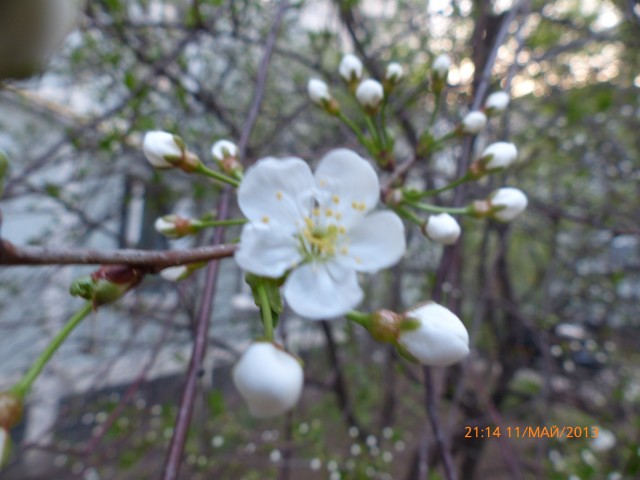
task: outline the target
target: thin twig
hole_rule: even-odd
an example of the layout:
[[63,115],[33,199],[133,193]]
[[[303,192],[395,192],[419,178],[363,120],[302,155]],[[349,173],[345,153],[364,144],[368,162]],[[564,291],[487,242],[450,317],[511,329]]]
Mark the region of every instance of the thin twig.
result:
[[266,42],[262,59],[259,68],[255,91],[251,106],[244,124],[238,146],[240,159],[245,159],[248,142],[258,116],[264,96],[268,72],[271,59],[273,54],[278,33],[286,10],[288,6],[288,0],[281,0],[279,6],[278,10]]
[[[202,302],[197,321],[195,339],[179,410],[171,440],[168,449],[162,476],[162,480],[177,480],[187,437],[192,418],[197,385],[206,351],[211,313],[213,309],[213,299],[219,272],[219,262],[215,261],[208,265],[205,285],[202,296]],[[229,207],[229,187],[227,187],[221,197],[218,207],[218,220],[226,219]],[[218,227],[215,232],[213,243],[217,244],[223,241],[224,228]]]
[[17,246],[7,240],[0,239],[0,266],[72,265],[80,264],[127,265],[138,267],[149,267],[152,272],[168,267],[218,259],[232,256],[237,248],[235,244],[220,244],[181,250],[168,250],[152,251],[129,249],[106,251],[87,249],[75,249],[60,248]]

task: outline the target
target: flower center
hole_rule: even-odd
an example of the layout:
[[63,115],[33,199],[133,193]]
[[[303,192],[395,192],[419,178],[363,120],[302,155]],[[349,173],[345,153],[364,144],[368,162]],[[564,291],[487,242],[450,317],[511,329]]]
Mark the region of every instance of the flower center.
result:
[[[327,260],[335,256],[338,248],[338,238],[346,233],[345,228],[332,223],[322,226],[311,217],[304,217],[304,226],[299,233],[300,246],[304,256],[309,260]],[[325,212],[323,212],[328,216],[332,216]]]

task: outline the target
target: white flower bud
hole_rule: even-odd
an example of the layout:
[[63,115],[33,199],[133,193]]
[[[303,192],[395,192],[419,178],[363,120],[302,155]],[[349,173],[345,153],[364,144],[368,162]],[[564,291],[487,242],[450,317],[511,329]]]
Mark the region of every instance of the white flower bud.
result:
[[163,269],[160,273],[160,276],[164,279],[171,282],[177,282],[185,279],[189,277],[191,273],[187,266],[181,265],[182,266],[171,267]]
[[266,418],[279,415],[293,408],[297,403],[302,392],[304,376],[302,367],[296,358],[276,347],[272,342],[255,342],[247,349],[233,369],[233,380],[236,387],[247,404],[252,415],[258,418]]
[[509,94],[503,91],[499,91],[493,93],[488,96],[485,104],[485,108],[492,113],[496,113],[503,112],[507,107],[509,103],[510,99]]
[[477,134],[483,130],[487,122],[487,117],[483,112],[479,111],[471,111],[463,118],[462,123],[462,130],[466,133],[473,134]]
[[486,170],[490,170],[503,169],[508,167],[515,162],[518,153],[515,144],[508,142],[495,142],[485,148],[481,156],[486,162],[485,166]]
[[158,233],[170,237],[176,236],[175,222],[171,220],[173,216],[166,216],[157,218],[154,224],[154,227]]
[[445,78],[451,65],[451,60],[449,56],[445,54],[439,54],[433,62],[432,67],[434,74],[440,78]]
[[165,215],[167,216],[157,218],[154,224],[154,227],[158,233],[170,238],[179,238],[194,233],[192,219],[187,218],[176,215]]
[[401,64],[395,62],[391,62],[393,63],[388,64],[386,69],[385,78],[388,81],[394,84],[396,84],[400,82],[404,76],[404,69]]
[[319,105],[323,105],[323,102],[327,102],[331,100],[331,97],[328,86],[324,81],[317,79],[310,79],[308,83],[308,93],[310,98],[312,102]]
[[489,199],[492,209],[496,209],[492,213],[492,217],[503,222],[508,222],[512,220],[522,213],[526,209],[528,202],[526,195],[521,190],[510,187],[505,187],[497,190],[490,195]]
[[235,144],[227,140],[219,140],[212,145],[211,150],[212,155],[215,160],[222,161],[226,158],[232,157],[236,157],[238,153],[238,149]]
[[359,58],[352,54],[346,54],[342,59],[339,66],[339,74],[345,81],[349,82],[362,79],[363,65]]
[[452,245],[457,241],[461,233],[461,228],[457,221],[450,215],[446,213],[439,214],[430,216],[425,227],[425,231],[428,237],[435,242],[444,245]]
[[356,97],[362,106],[372,108],[374,109],[378,107],[384,97],[384,90],[382,85],[378,81],[371,79],[367,79],[360,83],[356,90]]
[[150,131],[145,134],[143,145],[144,153],[147,159],[155,168],[166,169],[175,166],[166,158],[179,158],[183,156],[183,150],[179,144],[180,140],[170,133],[162,131]]
[[469,339],[467,330],[459,318],[448,309],[434,302],[430,302],[406,312],[405,316],[421,322],[417,329],[408,331],[402,331],[399,336],[398,341],[406,350],[424,365],[445,367],[460,362],[469,354]]

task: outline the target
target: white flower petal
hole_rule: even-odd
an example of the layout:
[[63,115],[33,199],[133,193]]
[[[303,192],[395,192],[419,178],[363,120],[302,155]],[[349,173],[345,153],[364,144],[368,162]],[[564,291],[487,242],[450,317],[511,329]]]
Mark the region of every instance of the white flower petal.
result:
[[246,402],[252,415],[258,418],[266,418],[282,414],[295,406],[298,402],[303,388],[304,376],[302,368],[297,359],[288,353],[281,350],[271,343],[267,342],[255,342],[247,349],[233,369],[232,377],[236,387]]
[[347,149],[337,149],[329,152],[320,162],[315,173],[318,202],[323,209],[329,209],[338,214],[338,223],[347,227],[356,223],[369,211],[373,209],[379,201],[380,189],[378,177],[372,166],[355,152]]
[[303,160],[296,158],[275,159],[270,157],[258,161],[255,165],[248,169],[238,189],[238,202],[241,210],[248,219],[253,222],[260,222],[278,227],[289,232],[295,231],[304,217],[311,209],[313,198],[314,179],[309,167]]
[[235,254],[235,261],[242,269],[254,274],[274,278],[279,278],[289,269],[295,266],[302,258],[297,240],[292,234],[284,232],[278,228],[258,223],[252,223],[244,226],[242,232],[239,250]]
[[330,262],[331,263],[311,263],[303,265],[293,271],[286,280],[284,287],[284,295],[285,299],[294,312],[304,317],[315,319],[323,319],[337,317],[351,310],[362,301],[363,293],[358,284],[356,272],[352,270]]
[[400,218],[394,213],[390,211],[381,211],[370,214],[346,233],[348,244],[344,244],[345,251],[340,254],[337,261],[358,271],[371,273],[390,266],[398,262],[405,252],[406,247],[404,226]]

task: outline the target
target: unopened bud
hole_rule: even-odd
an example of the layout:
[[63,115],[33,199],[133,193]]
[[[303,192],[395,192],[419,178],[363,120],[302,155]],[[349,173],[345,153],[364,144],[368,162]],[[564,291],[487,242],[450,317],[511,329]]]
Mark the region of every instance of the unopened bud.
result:
[[197,233],[197,229],[194,227],[192,219],[176,215],[166,215],[155,220],[154,228],[161,234],[169,238],[179,238],[196,233]]
[[463,119],[460,128],[462,133],[471,134],[477,134],[481,132],[486,125],[487,121],[487,117],[482,111],[477,110],[468,113]]
[[461,229],[459,224],[452,216],[447,213],[443,213],[435,215],[431,215],[423,228],[424,233],[432,240],[437,243],[444,245],[451,245],[456,243],[461,233]]
[[506,110],[510,100],[509,94],[504,91],[499,91],[493,93],[488,96],[485,105],[485,110],[488,115],[495,115],[501,113]]
[[119,299],[127,292],[139,284],[144,278],[144,271],[135,267],[124,265],[105,265],[89,276],[80,278],[73,283],[70,288],[70,294],[91,301],[94,309],[106,304],[111,303]]
[[514,163],[518,154],[516,146],[512,143],[508,142],[495,142],[484,149],[480,159],[471,166],[472,173],[476,177],[480,177],[488,173],[505,169]]
[[328,85],[324,81],[317,79],[310,79],[307,88],[310,99],[315,104],[319,106],[332,115],[337,115],[340,111],[340,107],[336,100],[332,98],[331,94],[330,94]]
[[232,376],[234,384],[247,404],[252,415],[258,418],[266,418],[280,415],[293,408],[298,402],[302,391],[304,379],[303,369],[298,359],[270,342],[255,342],[245,351],[233,370]]
[[386,69],[385,76],[385,83],[389,86],[394,86],[400,83],[404,76],[404,69],[401,64],[396,62],[391,62],[393,63],[388,64]]
[[179,168],[188,173],[194,171],[200,165],[200,161],[194,153],[188,151],[184,142],[180,137],[164,131],[150,131],[145,134],[143,145],[144,153],[147,159],[155,168],[162,169]]
[[438,78],[442,79],[446,79],[449,70],[451,66],[451,60],[449,56],[445,54],[439,54],[434,60],[432,66],[433,75]]
[[242,177],[243,168],[237,157],[238,153],[238,149],[235,144],[227,140],[220,140],[212,145],[211,152],[212,156],[220,168],[224,173],[232,176],[238,178]]
[[490,216],[496,220],[503,222],[508,222],[512,220],[522,213],[526,209],[528,202],[526,195],[521,190],[510,187],[504,187],[497,190],[490,195],[488,199],[491,205],[491,209]]
[[469,354],[469,339],[467,330],[459,318],[448,309],[434,302],[430,302],[405,312],[405,317],[416,322],[413,328],[409,330],[403,330],[399,335],[398,344],[423,365],[443,367],[452,365],[461,361]]
[[359,58],[352,54],[346,54],[342,59],[339,66],[339,74],[347,83],[351,85],[357,83],[362,77],[363,69],[363,65]]
[[384,90],[382,84],[374,79],[368,79],[361,82],[356,89],[356,98],[363,108],[370,114],[375,112],[384,98]]
[[9,430],[19,424],[22,419],[24,411],[24,403],[21,397],[12,392],[0,392],[0,429],[4,429]]

